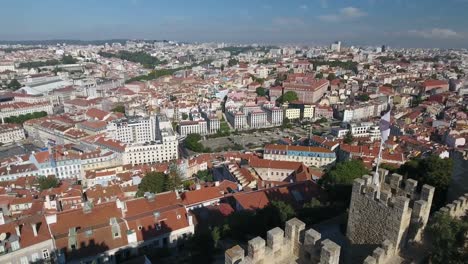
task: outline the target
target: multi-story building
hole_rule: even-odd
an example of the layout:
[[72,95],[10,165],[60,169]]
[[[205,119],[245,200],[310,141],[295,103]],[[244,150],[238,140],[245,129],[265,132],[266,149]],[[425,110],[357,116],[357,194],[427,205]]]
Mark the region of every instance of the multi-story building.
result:
[[8,117],[29,114],[37,112],[45,112],[48,114],[53,114],[53,104],[48,102],[36,103],[15,102],[13,103],[8,103],[0,104],[0,118],[4,124],[4,119]]
[[196,121],[181,121],[178,126],[178,131],[181,136],[185,136],[189,134],[197,134],[204,135],[208,134],[208,130],[207,123],[205,120],[198,120]]
[[299,100],[307,104],[311,104],[316,103],[321,99],[326,92],[329,86],[329,81],[325,79],[315,79],[312,75],[298,74],[292,74],[288,76],[288,79],[283,83],[283,87],[272,87],[270,90],[270,96],[277,98],[282,95],[284,89],[284,93],[291,91],[295,92],[297,95]]
[[351,131],[351,134],[355,137],[369,137],[372,141],[380,139],[380,127],[372,122],[363,122],[359,124],[357,123],[353,123],[349,124],[343,123],[340,127],[336,128],[332,128],[331,133],[335,136],[339,138],[343,138],[348,132],[349,131]]
[[260,110],[250,111],[247,117],[247,121],[249,126],[252,128],[258,128],[265,127],[267,124],[267,115],[264,111]]
[[285,110],[285,117],[290,120],[293,120],[300,119],[300,109],[298,108],[289,108]]
[[142,143],[154,141],[156,137],[156,116],[144,117],[135,116],[117,120],[110,122],[107,126],[107,134],[113,139],[118,140],[125,143]]
[[381,112],[387,110],[388,106],[388,102],[375,102],[373,103],[369,103],[357,105],[348,106],[343,110],[342,115],[342,121],[345,122],[358,121],[380,116]]
[[228,110],[230,111],[226,111],[225,115],[227,120],[231,125],[234,129],[238,129],[239,130],[243,129],[247,127],[247,120],[245,114],[239,111],[233,110]]
[[333,118],[333,111],[332,107],[328,106],[324,106],[318,105],[314,107],[314,119],[318,119],[325,118],[329,119]]
[[264,108],[263,108],[267,116],[267,121],[273,126],[277,126],[282,125],[284,117],[284,111],[280,108],[273,105],[270,106],[266,107],[265,105]]
[[328,149],[320,147],[296,146],[270,144],[265,146],[264,151],[264,159],[276,160],[291,161],[302,162],[308,166],[322,167],[330,165],[334,163],[336,159],[335,153]]
[[15,124],[0,124],[0,143],[5,144],[23,140],[25,137],[24,129],[19,125]]
[[163,162],[173,160],[178,158],[178,146],[177,135],[173,130],[170,121],[164,116],[159,115],[156,118],[155,140],[150,142],[140,143],[139,142],[127,144],[122,152],[124,164],[143,164]]
[[315,106],[314,105],[306,104],[300,101],[293,101],[287,106],[290,108],[299,109],[300,111],[300,119],[312,119],[314,116],[314,110]]
[[210,116],[206,118],[206,119],[208,123],[208,132],[209,134],[213,134],[220,130],[220,120],[215,116]]

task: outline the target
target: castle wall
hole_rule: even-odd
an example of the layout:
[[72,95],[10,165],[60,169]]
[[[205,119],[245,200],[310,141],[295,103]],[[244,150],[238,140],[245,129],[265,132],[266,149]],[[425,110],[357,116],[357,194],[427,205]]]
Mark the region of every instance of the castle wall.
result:
[[412,229],[411,239],[415,240],[419,240],[421,235],[421,231],[426,225],[429,216],[434,190],[433,186],[423,185],[421,193],[416,193],[417,185],[417,181],[410,179],[406,180],[403,189],[401,186],[402,180],[402,176],[397,174],[388,175],[384,182],[379,186],[373,185],[371,176],[365,176],[354,181],[347,227],[347,237],[352,245],[359,245],[369,248],[373,248],[381,244],[383,241],[388,240],[394,247],[397,252],[406,245],[408,232]]
[[312,264],[316,263],[325,264],[338,264],[340,256],[340,246],[328,239],[322,240],[321,234],[313,229],[305,230],[305,224],[296,218],[294,218],[286,222],[286,226],[285,231],[277,227],[267,232],[267,241],[259,237],[254,238],[248,242],[247,255],[245,255],[245,251],[238,245],[230,249],[225,252],[225,264],[274,264],[285,263]]

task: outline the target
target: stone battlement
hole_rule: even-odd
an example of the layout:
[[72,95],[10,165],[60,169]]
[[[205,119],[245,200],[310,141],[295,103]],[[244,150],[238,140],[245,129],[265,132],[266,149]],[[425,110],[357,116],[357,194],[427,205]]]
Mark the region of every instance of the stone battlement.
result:
[[467,193],[450,203],[440,209],[439,212],[443,213],[447,213],[452,217],[456,218],[460,218],[466,215],[467,215],[468,207],[468,193]]
[[286,263],[302,263],[339,264],[340,250],[340,246],[328,239],[323,240],[320,233],[313,229],[305,230],[305,224],[296,218],[294,218],[286,222],[286,226],[285,231],[277,227],[267,232],[267,241],[259,237],[252,239],[248,242],[248,251],[246,256],[244,249],[237,245],[225,252],[225,264],[249,264]]
[[363,263],[366,264],[384,264],[386,263],[395,256],[395,251],[393,247],[393,245],[389,240],[385,240],[380,247],[376,248],[371,255],[366,258],[365,259]]
[[421,192],[417,192],[418,182],[412,179],[408,179],[404,181],[402,176],[398,174],[393,174],[389,175],[387,171],[381,169],[380,174],[380,186],[373,184],[371,176],[367,175],[354,181],[353,186],[347,230],[347,236],[352,245],[360,245],[375,246],[379,245],[384,241],[388,239],[393,246],[393,250],[398,251],[406,243],[408,232],[411,226],[411,240],[416,241],[420,241],[422,231],[426,225],[428,220],[435,188],[428,185],[422,185]]

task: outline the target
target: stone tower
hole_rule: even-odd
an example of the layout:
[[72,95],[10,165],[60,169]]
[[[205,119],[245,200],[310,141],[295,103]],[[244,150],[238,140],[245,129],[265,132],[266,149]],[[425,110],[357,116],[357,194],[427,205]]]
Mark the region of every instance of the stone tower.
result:
[[375,248],[385,242],[385,243],[394,245],[392,249],[396,255],[409,241],[420,241],[422,231],[426,225],[428,220],[434,192],[434,187],[427,185],[422,186],[421,192],[417,192],[417,181],[410,179],[402,182],[402,176],[397,174],[388,175],[387,171],[382,171],[380,188],[372,183],[372,177],[367,175],[354,181],[347,226],[347,237],[350,243],[354,248],[359,249],[366,250]]

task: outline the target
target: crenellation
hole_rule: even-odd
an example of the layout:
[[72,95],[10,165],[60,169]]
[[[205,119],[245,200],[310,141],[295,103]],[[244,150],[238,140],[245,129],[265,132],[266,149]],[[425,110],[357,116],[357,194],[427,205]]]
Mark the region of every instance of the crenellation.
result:
[[265,240],[260,237],[255,237],[255,238],[248,241],[248,256],[252,263],[259,264],[263,263],[262,262],[265,257]]
[[276,252],[283,246],[284,232],[281,228],[277,227],[273,229],[268,231],[267,234],[267,247],[271,248],[274,254]]
[[[387,180],[378,187],[372,184],[360,185],[368,182],[368,177],[364,176],[361,180],[355,180],[353,188],[360,188],[362,191],[353,190],[350,206],[347,229],[347,237],[353,246],[359,246],[380,245],[383,241],[387,240],[395,247],[383,249],[384,251],[378,250],[380,253],[389,251],[398,252],[406,243],[409,236],[416,234],[417,242],[421,237],[421,233],[427,222],[429,216],[434,190],[433,186],[423,185],[421,193],[417,193],[417,188],[418,182],[412,179],[406,180],[402,188],[402,182],[403,176],[396,174],[387,175]],[[380,188],[378,199],[374,195],[374,191],[377,192],[377,188]],[[379,258],[375,262],[380,263]]]
[[360,194],[363,193],[363,189],[366,184],[364,180],[360,178],[356,179],[355,179],[353,183],[352,191]]
[[392,190],[398,190],[400,188],[401,184],[401,183],[403,176],[395,173],[389,176],[389,183]]
[[417,181],[413,179],[407,179],[405,182],[405,191],[409,198],[413,199],[415,194],[417,185],[418,185],[418,181]]
[[451,217],[460,218],[466,215],[467,215],[468,205],[468,193],[453,201],[453,202],[446,205],[439,210],[439,213],[446,213],[450,215]]
[[[304,232],[305,224],[296,218],[294,218],[286,222],[286,232],[278,227],[267,231],[267,241],[259,237],[254,238],[248,242],[248,248],[247,257],[244,256],[245,252],[239,245],[225,251],[225,264],[242,264],[279,263],[330,264],[339,264],[341,247],[335,243],[328,239],[322,240],[321,234],[314,229],[310,229]],[[297,251],[291,250],[295,243]],[[304,235],[304,239],[300,238]]]
[[387,205],[389,204],[392,197],[392,193],[390,191],[386,190],[382,190],[380,193],[380,195],[379,200],[380,200],[382,204]]
[[229,264],[240,263],[244,262],[245,252],[239,245],[237,245],[225,251],[225,264]]
[[366,257],[363,263],[366,264],[385,264],[389,262],[395,254],[392,243],[388,240],[385,240],[380,247],[377,247],[372,253],[372,254]]
[[332,241],[328,239],[327,239],[323,241],[322,240],[322,245],[320,257],[320,264],[338,264],[339,262],[340,253],[341,247]]
[[435,188],[429,185],[425,184],[424,184],[421,191],[420,199],[425,201],[428,202],[432,202],[435,190]]

